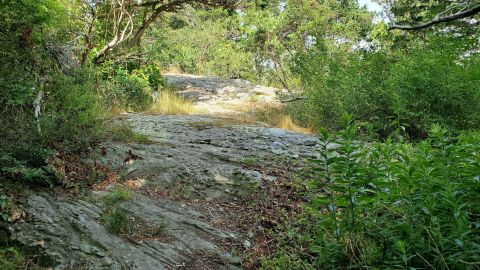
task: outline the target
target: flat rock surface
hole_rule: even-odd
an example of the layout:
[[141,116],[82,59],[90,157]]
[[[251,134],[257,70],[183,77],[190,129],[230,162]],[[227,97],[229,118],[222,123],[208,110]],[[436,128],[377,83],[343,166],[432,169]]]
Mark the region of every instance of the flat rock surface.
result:
[[245,80],[237,79],[227,79],[216,77],[208,77],[185,74],[164,74],[167,83],[177,88],[179,94],[190,100],[194,101],[196,108],[204,113],[210,114],[214,113],[221,114],[235,114],[246,104],[253,100],[257,102],[272,103],[278,104],[277,95],[286,92],[280,89],[253,84]]
[[[34,248],[44,256],[45,264],[55,265],[56,269],[242,269],[242,259],[233,252],[234,248],[252,243],[253,239],[225,224],[236,221],[212,222],[212,213],[198,206],[208,204],[214,212],[223,212],[223,204],[233,204],[246,193],[255,191],[244,187],[262,184],[263,180],[275,181],[275,177],[242,165],[246,159],[275,163],[278,158],[286,158],[300,161],[317,157],[318,146],[316,137],[258,124],[246,124],[233,119],[204,115],[171,116],[163,115],[125,114],[118,121],[127,121],[134,131],[147,135],[151,142],[141,144],[135,143],[130,144],[106,141],[86,159],[107,165],[121,172],[122,180],[108,185],[105,190],[92,192],[79,198],[72,198],[45,192],[32,192],[27,198],[24,207],[27,217],[25,221],[12,225],[12,238],[20,244]],[[133,236],[115,234],[107,230],[102,218],[107,208],[103,198],[118,184],[129,186],[134,194],[130,200],[121,202],[116,206],[124,210],[136,225]],[[193,77],[188,79],[195,85],[211,84],[212,91],[227,88],[215,79],[199,82]],[[166,79],[170,81],[177,79],[172,76]]]

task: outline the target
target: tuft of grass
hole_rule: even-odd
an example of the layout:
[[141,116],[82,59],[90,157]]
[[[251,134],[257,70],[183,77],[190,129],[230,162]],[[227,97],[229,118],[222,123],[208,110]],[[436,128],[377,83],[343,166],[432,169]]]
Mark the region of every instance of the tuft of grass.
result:
[[119,202],[128,201],[132,199],[132,194],[130,190],[124,187],[114,187],[116,188],[103,198],[106,205],[113,205],[119,203]]
[[128,212],[124,208],[118,207],[112,207],[105,210],[100,220],[104,223],[108,230],[116,234],[121,234],[129,232],[131,227],[131,223],[128,217]]
[[109,129],[107,134],[105,134],[105,138],[115,141],[121,142],[132,143],[147,143],[151,142],[151,141],[147,135],[135,132],[132,129],[128,123],[122,122],[111,125],[110,129]]
[[262,122],[274,127],[285,129],[301,133],[312,134],[313,130],[310,128],[302,127],[298,125],[294,122],[289,114],[286,110],[284,106],[280,105],[269,104],[263,103],[258,103],[250,106],[244,116],[256,121]]
[[132,226],[131,222],[129,218],[129,214],[127,210],[117,204],[123,202],[128,201],[132,199],[132,194],[130,190],[124,187],[116,187],[102,199],[105,204],[105,208],[101,218],[102,223],[106,226],[108,230],[114,233],[118,234],[122,234],[129,233]]
[[311,128],[306,128],[299,126],[293,122],[293,121],[290,115],[279,115],[279,117],[274,121],[279,121],[274,125],[277,127],[297,132],[309,134],[312,134],[313,132]]
[[260,162],[260,158],[256,156],[248,156],[244,157],[241,161],[241,163],[242,163],[246,165],[254,165],[259,163]]
[[251,103],[255,103],[259,101],[259,95],[255,93],[253,93],[249,95],[249,102]]
[[195,108],[193,103],[184,98],[177,95],[171,90],[165,90],[160,92],[157,100],[156,101],[147,112],[154,114],[180,115],[184,115],[189,114],[196,112]]
[[181,200],[185,199],[189,199],[193,197],[194,188],[190,185],[186,183],[181,182],[177,183],[176,183],[171,186],[167,188],[167,195],[168,195],[176,199],[180,199]]

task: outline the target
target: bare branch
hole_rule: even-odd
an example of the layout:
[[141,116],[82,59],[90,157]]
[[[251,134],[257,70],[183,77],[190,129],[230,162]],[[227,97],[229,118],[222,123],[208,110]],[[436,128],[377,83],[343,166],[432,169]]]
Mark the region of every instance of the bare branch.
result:
[[[221,7],[221,6],[226,7],[238,3],[231,0],[175,0],[171,1],[161,0],[152,0],[139,3],[135,1],[127,0],[112,0],[112,5],[114,8],[113,17],[113,36],[110,42],[109,42],[97,52],[94,61],[96,63],[100,63],[105,56],[116,47],[127,41],[125,47],[127,48],[131,48],[140,44],[141,38],[150,25],[157,20],[161,13],[166,12],[174,12],[181,8],[187,4],[200,4],[208,6]],[[141,7],[151,7],[152,11],[149,16],[145,18],[139,27],[134,32],[134,27],[132,15],[127,10],[127,8],[136,9]],[[125,36],[127,29],[130,29],[130,33]],[[127,18],[128,22],[124,22]]]
[[[410,30],[417,30],[427,28],[434,25],[446,22],[448,22],[473,16],[480,13],[480,4],[476,4],[476,5],[472,7],[465,10],[462,10],[456,13],[446,16],[437,16],[430,21],[421,24],[415,25],[397,25],[393,19],[390,12],[387,12],[387,16],[392,24],[389,30],[397,29],[409,31]],[[443,15],[446,12],[442,12]]]

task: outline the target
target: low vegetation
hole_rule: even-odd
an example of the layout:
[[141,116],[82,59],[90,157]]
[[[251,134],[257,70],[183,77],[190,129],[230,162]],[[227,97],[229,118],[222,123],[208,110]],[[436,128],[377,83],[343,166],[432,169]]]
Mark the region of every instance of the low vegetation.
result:
[[8,221],[10,208],[11,208],[11,203],[10,198],[8,198],[5,194],[1,193],[0,194],[0,221]]
[[[0,179],[31,187],[52,187],[59,185],[77,190],[113,176],[105,166],[83,164],[80,157],[104,138],[131,143],[147,143],[149,137],[135,132],[125,123],[109,125],[108,117],[119,112],[143,112],[163,114],[183,114],[198,113],[190,102],[176,95],[166,86],[160,70],[168,70],[243,79],[282,88],[306,97],[286,104],[286,108],[252,108],[250,117],[278,127],[318,134],[321,140],[321,158],[312,162],[311,175],[299,175],[304,202],[297,219],[270,227],[275,245],[263,259],[263,269],[480,269],[479,194],[480,96],[479,10],[478,1],[411,0],[407,1],[374,0],[383,6],[390,21],[378,20],[356,0],[215,1],[211,0],[147,1],[120,1],[19,0],[0,3]],[[103,222],[112,232],[124,233],[129,230],[128,213],[118,205],[131,197],[126,190],[116,190],[106,197]],[[26,260],[16,248],[0,248],[0,269],[26,268]],[[0,218],[3,223],[7,218],[10,194],[0,193]],[[171,191],[187,196],[195,190],[186,184]],[[259,105],[259,96],[252,94],[250,102]],[[243,165],[254,166],[255,158],[250,158]],[[201,122],[197,130],[207,127]]]
[[[433,39],[429,45],[412,45],[414,52],[406,54],[388,49],[375,52],[361,51],[350,53],[340,51],[335,54],[328,54],[321,48],[312,49],[317,52],[300,55],[298,67],[306,88],[305,94],[308,98],[290,105],[290,114],[296,122],[317,129],[323,127],[333,131],[342,128],[342,113],[354,114],[356,124],[375,138],[385,139],[401,126],[401,132],[404,137],[414,140],[427,138],[429,127],[433,124],[440,124],[450,129],[461,130],[475,129],[480,127],[480,86],[478,82],[480,75],[478,57],[459,58],[463,51],[451,39],[438,37]],[[328,72],[317,73],[315,69],[322,69]]]
[[260,103],[252,105],[246,113],[245,116],[249,119],[269,124],[270,126],[289,130],[302,133],[313,133],[313,128],[303,127],[295,123],[294,122],[288,110],[284,106],[280,105],[273,105]]
[[197,112],[192,102],[176,94],[173,90],[166,89],[160,92],[159,92],[155,102],[151,106],[147,111],[148,112],[154,114],[181,115],[189,114]]
[[0,248],[0,266],[2,266],[2,269],[7,270],[13,270],[26,269],[23,267],[29,267],[26,264],[24,256],[15,248],[11,247],[12,248]]
[[128,123],[121,122],[119,123],[115,123],[111,124],[109,128],[105,132],[105,138],[115,141],[121,142],[132,143],[147,143],[151,142],[148,136],[134,131],[133,130]]
[[122,234],[129,233],[132,226],[130,219],[129,220],[130,214],[124,207],[120,205],[123,202],[128,201],[132,199],[132,195],[130,190],[124,187],[117,186],[104,197],[103,201],[105,208],[101,217],[101,222],[104,223],[108,230],[116,234]]
[[[480,152],[480,133],[469,132],[456,136],[436,125],[429,131],[430,137],[420,143],[405,143],[392,141],[370,143],[358,140],[353,126],[349,124],[343,130],[332,136],[325,129],[321,134],[321,159],[313,160],[312,175],[305,191],[308,201],[298,222],[293,224],[281,234],[277,254],[263,262],[264,269],[276,269],[288,264],[290,269],[336,269],[359,268],[388,269],[476,269],[480,260],[480,233],[478,223],[480,208],[477,201]],[[345,122],[351,123],[348,117]]]
[[132,199],[132,195],[131,191],[127,188],[125,187],[117,186],[104,197],[103,200],[106,205],[113,205],[117,204],[121,202],[128,201]]
[[110,232],[117,234],[122,234],[129,233],[131,226],[129,218],[129,214],[127,210],[118,206],[110,207],[104,211],[102,215],[101,220],[105,225]]

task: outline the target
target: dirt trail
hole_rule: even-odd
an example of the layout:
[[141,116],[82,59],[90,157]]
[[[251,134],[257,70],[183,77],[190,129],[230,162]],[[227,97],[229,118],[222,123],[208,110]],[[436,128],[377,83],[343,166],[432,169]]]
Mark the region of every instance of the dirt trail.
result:
[[[208,109],[208,115],[166,116],[162,115],[128,114],[121,117],[137,132],[147,135],[152,142],[140,144],[136,143],[129,144],[106,141],[87,158],[119,170],[123,178],[116,183],[109,183],[104,191],[93,191],[83,197],[74,199],[49,192],[31,192],[23,206],[27,214],[26,221],[12,225],[12,240],[35,249],[43,256],[42,263],[55,265],[55,269],[159,269],[242,269],[242,254],[256,245],[255,227],[267,226],[260,221],[249,220],[251,228],[245,227],[238,215],[242,213],[245,199],[263,190],[264,186],[291,178],[303,160],[317,156],[318,145],[316,137],[258,124],[248,124],[220,116],[236,111],[230,105],[240,105],[252,95],[257,95],[269,102],[274,102],[276,89],[252,85],[245,81],[182,75],[166,74],[166,78],[169,83],[177,86],[179,93],[194,100],[197,106]],[[103,220],[108,207],[103,199],[119,185],[129,186],[133,194],[132,200],[118,202],[115,207],[126,212],[133,227],[131,234],[119,235],[108,231]]]

